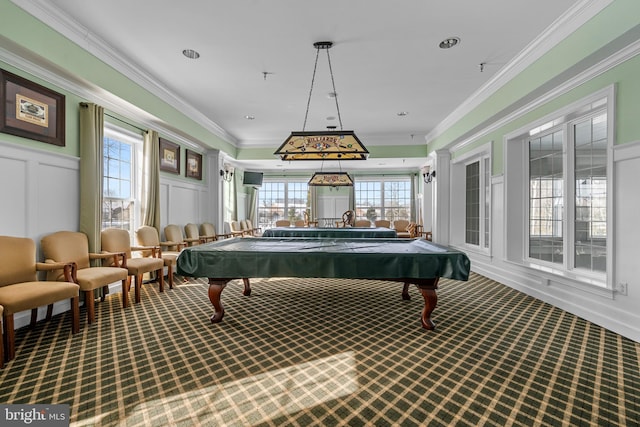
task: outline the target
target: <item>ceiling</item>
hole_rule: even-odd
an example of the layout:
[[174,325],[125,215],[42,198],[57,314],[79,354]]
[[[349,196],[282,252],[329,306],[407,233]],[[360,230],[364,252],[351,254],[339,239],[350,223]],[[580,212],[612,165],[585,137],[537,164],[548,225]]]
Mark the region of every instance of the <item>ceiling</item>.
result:
[[[36,0],[47,13],[38,17],[82,46],[97,45],[112,54],[101,58],[132,78],[153,82],[156,92],[195,117],[235,146],[277,148],[291,132],[302,130],[316,55],[315,41],[332,41],[335,45],[329,50],[342,122],[344,130],[354,130],[365,146],[425,144],[425,137],[467,100],[489,85],[512,60],[523,52],[568,9],[586,0],[451,0],[447,2],[422,0],[325,0],[319,3],[296,0],[239,0],[231,1],[185,0],[179,1],[129,0],[89,1],[83,0]],[[325,51],[320,52],[306,130],[325,130],[329,124],[340,128]],[[363,162],[350,162],[347,167],[365,169],[419,167],[425,159],[370,159]],[[275,158],[265,162],[233,162],[238,166],[250,169],[282,169],[283,163]],[[461,38],[457,47],[440,50],[439,42],[453,36]],[[284,165],[285,169],[318,167],[315,162],[294,162]],[[182,54],[183,49],[192,49],[200,53],[199,60],[189,59]],[[29,11],[26,0],[13,1]]]

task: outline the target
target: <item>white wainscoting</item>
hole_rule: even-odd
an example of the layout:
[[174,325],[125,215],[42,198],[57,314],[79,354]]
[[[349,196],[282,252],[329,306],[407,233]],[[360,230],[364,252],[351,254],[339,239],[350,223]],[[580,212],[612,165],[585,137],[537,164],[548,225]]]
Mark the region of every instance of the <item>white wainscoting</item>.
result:
[[[507,261],[506,247],[505,220],[509,213],[504,210],[504,183],[502,177],[492,180],[492,218],[491,255],[476,252],[461,245],[457,247],[469,255],[473,271],[495,280],[629,338],[640,343],[640,262],[638,262],[640,234],[637,217],[640,207],[637,185],[640,180],[640,145],[624,147],[624,156],[615,156],[616,161],[614,165],[615,186],[613,195],[615,216],[613,220],[614,246],[609,252],[614,258],[614,278],[613,289],[607,289],[576,282],[569,278],[565,278],[529,268]],[[627,295],[622,294],[615,287],[620,283],[625,283],[627,287]]]
[[162,176],[160,181],[161,217],[161,229],[170,224],[175,224],[181,227],[188,223],[200,224],[204,219],[209,217],[206,211],[208,205],[209,193],[205,185],[201,181],[191,183],[186,181],[172,179]]
[[[38,261],[43,261],[39,248],[39,242],[43,236],[61,230],[78,230],[79,224],[79,158],[22,146],[2,140],[0,135],[0,201],[0,235],[32,238],[36,243]],[[15,314],[15,327],[19,328],[28,325],[30,320],[30,311]],[[54,315],[69,310],[70,306],[68,300],[54,304]],[[45,316],[46,306],[39,309],[39,319]]]

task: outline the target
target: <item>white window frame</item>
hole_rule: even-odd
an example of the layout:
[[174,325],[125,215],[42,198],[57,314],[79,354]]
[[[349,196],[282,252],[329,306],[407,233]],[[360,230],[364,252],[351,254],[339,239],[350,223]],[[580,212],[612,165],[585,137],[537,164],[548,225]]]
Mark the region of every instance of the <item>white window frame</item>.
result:
[[[453,197],[451,212],[460,214],[451,216],[451,226],[452,232],[451,241],[453,245],[463,248],[468,251],[491,255],[492,227],[492,176],[492,140],[474,149],[458,156],[452,160],[452,194],[466,194],[466,167],[471,164],[479,162],[480,168],[479,174],[480,180],[480,240],[478,245],[466,243],[466,197]],[[485,209],[487,202],[489,206],[488,219]],[[487,194],[483,191],[488,188]]]
[[[386,219],[385,213],[386,209],[392,209],[384,204],[387,198],[385,196],[385,183],[390,182],[409,182],[409,205],[407,209],[409,214],[407,218],[394,218],[397,219],[405,219],[410,221],[414,218],[414,214],[416,202],[416,197],[414,187],[415,189],[414,177],[411,175],[399,175],[397,176],[357,176],[355,179],[355,185],[365,182],[377,182],[381,184],[381,205],[379,206],[381,215],[378,219]],[[354,188],[354,196],[356,212],[365,207],[360,205],[355,187]],[[360,215],[355,219],[367,219],[366,216]]]
[[[611,85],[543,117],[505,136],[505,260],[542,272],[572,285],[584,285],[613,290],[614,281],[613,274],[613,190],[614,183],[613,152],[615,121],[615,86]],[[573,152],[574,141],[572,128],[575,123],[603,113],[607,113],[607,173],[606,180],[607,204],[606,208],[607,216],[606,224],[607,230],[606,245],[607,249],[606,272],[598,272],[574,267],[573,254],[575,250],[574,228],[575,193],[571,183],[575,176]],[[547,133],[547,123],[552,123],[553,128],[562,128],[564,135],[564,207],[565,215],[563,227],[564,241],[564,255],[562,265],[529,258],[528,253],[529,242],[528,237],[529,216],[528,199],[529,171],[528,150],[527,146],[531,131],[542,128]],[[518,197],[518,192],[525,195]],[[513,214],[509,217],[510,208]]]
[[[275,224],[266,224],[260,222],[260,213],[261,199],[260,194],[263,188],[265,188],[267,183],[271,184],[276,183],[284,184],[284,203],[283,210],[284,216],[280,219],[289,219],[288,215],[289,205],[288,185],[291,183],[307,183],[308,179],[291,177],[289,178],[265,178],[263,181],[263,186],[258,189],[256,205],[256,215],[258,226],[265,228],[273,227]],[[307,196],[306,207],[310,207],[309,192],[309,188],[307,185]],[[300,218],[304,220],[304,217]]]
[[[134,203],[129,231],[132,242],[134,241],[134,230],[140,227],[142,222],[141,213],[141,193],[142,171],[141,162],[143,158],[143,139],[142,135],[132,132],[111,123],[105,121],[104,128],[104,137],[115,139],[121,142],[132,145],[131,169],[131,196],[130,200]],[[101,195],[101,202],[104,196]]]

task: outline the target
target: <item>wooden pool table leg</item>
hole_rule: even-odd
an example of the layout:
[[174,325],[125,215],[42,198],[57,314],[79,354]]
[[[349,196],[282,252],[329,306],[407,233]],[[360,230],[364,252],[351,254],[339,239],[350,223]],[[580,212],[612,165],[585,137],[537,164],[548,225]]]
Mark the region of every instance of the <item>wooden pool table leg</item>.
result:
[[244,287],[243,294],[245,296],[250,296],[251,294],[251,289],[250,285],[249,278],[243,278]]
[[402,294],[402,299],[405,300],[410,300],[411,298],[409,294],[409,287],[410,283],[409,282],[405,282],[403,287]]
[[429,330],[435,330],[435,324],[431,319],[431,315],[437,304],[437,295],[436,291],[439,278],[427,280],[431,283],[422,283],[417,285],[423,297],[425,305],[422,311],[421,318],[422,328]]
[[224,308],[221,302],[221,294],[230,279],[219,279],[209,278],[209,286],[208,295],[211,302],[215,309],[215,313],[211,317],[210,319],[212,323],[217,323],[221,322],[224,315]]

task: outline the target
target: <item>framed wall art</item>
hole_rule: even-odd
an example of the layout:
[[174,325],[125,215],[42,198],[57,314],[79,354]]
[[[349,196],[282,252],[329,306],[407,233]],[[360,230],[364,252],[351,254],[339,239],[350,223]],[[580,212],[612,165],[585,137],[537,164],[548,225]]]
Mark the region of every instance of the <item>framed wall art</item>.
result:
[[187,149],[186,151],[185,176],[188,177],[200,180],[202,179],[202,155]]
[[6,71],[0,69],[0,132],[40,141],[59,146],[65,146],[65,96],[52,90]]
[[180,174],[180,147],[179,145],[162,138],[159,138],[159,150],[160,170],[176,174]]

